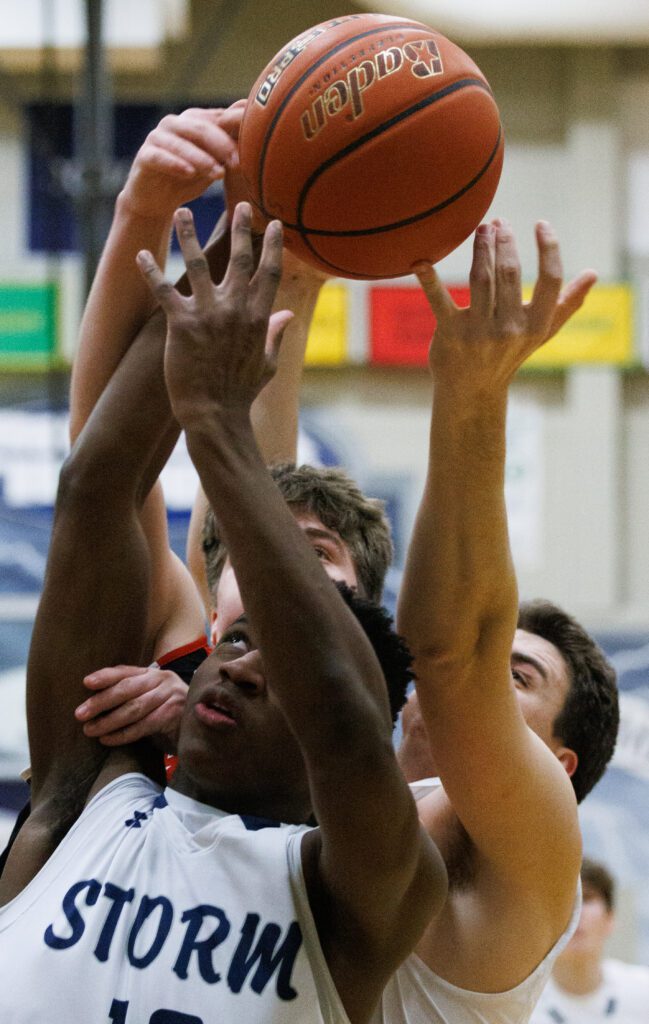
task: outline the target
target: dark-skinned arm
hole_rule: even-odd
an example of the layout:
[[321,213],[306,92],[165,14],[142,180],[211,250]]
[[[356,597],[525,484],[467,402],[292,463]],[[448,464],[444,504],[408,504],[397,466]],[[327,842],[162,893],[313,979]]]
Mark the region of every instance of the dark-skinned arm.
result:
[[320,937],[337,988],[352,1021],[366,1020],[387,977],[412,947],[445,894],[445,874],[438,853],[421,832],[413,802],[393,753],[385,682],[372,648],[356,620],[327,578],[266,469],[254,439],[250,415],[252,401],[271,373],[276,358],[277,336],[288,317],[275,313],[269,344],[265,347],[266,327],[280,275],[282,237],[277,222],[267,229],[259,269],[254,273],[248,207],[242,203],[235,214],[230,265],[222,286],[215,289],[201,263],[190,214],[180,210],[177,225],[194,295],[187,301],[166,284],[148,253],[140,261],[169,320],[165,373],[174,413],[186,431],[188,447],[206,493],[217,514],[269,684],[301,746],[306,763],[314,810],[320,824],[305,852]]

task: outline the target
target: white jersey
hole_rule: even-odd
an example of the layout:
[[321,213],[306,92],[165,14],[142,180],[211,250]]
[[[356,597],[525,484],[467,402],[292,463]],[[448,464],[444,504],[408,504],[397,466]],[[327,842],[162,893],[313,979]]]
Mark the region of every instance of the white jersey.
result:
[[0,1021],[15,1024],[203,1024],[349,1024],[323,956],[310,910],[301,868],[300,847],[306,826],[282,826],[260,819],[227,814],[160,787],[138,774],[128,774],[108,785],[91,802],[40,872],[16,898],[0,910]]
[[[567,928],[547,955],[530,975],[515,988],[501,993],[482,993],[460,988],[450,983],[433,972],[416,953],[411,953],[388,982],[379,1005],[372,1018],[372,1024],[526,1024],[549,976],[555,959],[568,943],[578,925],[581,908],[581,887],[579,885],[571,918]],[[440,785],[439,779],[427,779],[410,785],[416,801],[427,795]]]
[[647,1024],[649,1020],[649,967],[630,964],[614,959],[607,959],[602,964],[603,978],[602,983],[595,991],[585,995],[572,995],[560,988],[551,978],[543,992],[531,1020],[531,1024],[620,1024]]

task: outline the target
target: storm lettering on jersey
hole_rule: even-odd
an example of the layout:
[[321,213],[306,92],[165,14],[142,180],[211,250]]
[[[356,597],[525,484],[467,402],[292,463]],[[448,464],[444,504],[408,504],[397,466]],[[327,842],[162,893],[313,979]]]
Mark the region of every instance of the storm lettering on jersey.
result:
[[[176,944],[172,970],[181,981],[200,976],[206,984],[214,985],[224,980],[234,994],[240,993],[246,984],[255,994],[262,994],[274,976],[277,996],[285,1002],[295,999],[298,993],[291,983],[293,971],[303,940],[298,921],[291,922],[284,933],[281,925],[272,921],[263,922],[259,914],[248,912],[240,927],[235,927],[222,908],[202,904],[177,912],[168,896],[137,896],[134,888],[124,889],[111,882],[102,883],[95,879],[78,881],[68,889],[60,905],[65,924],[57,920],[47,926],[42,939],[49,948],[59,951],[69,949],[79,943],[90,925],[93,938],[99,933],[92,953],[101,964],[122,956],[135,969],[144,970],[157,960],[162,950],[170,943]],[[121,924],[120,941],[114,939]]]
[[294,999],[298,994],[290,983],[293,966],[302,941],[301,931],[297,922],[291,923],[283,943],[278,946],[282,931],[278,925],[269,923],[265,925],[253,950],[252,948],[260,921],[259,914],[248,914],[241,930],[241,938],[233,957],[227,979],[230,989],[236,993],[240,992],[253,966],[257,963],[257,967],[249,985],[253,991],[260,994],[277,968],[277,995],[286,1002]]

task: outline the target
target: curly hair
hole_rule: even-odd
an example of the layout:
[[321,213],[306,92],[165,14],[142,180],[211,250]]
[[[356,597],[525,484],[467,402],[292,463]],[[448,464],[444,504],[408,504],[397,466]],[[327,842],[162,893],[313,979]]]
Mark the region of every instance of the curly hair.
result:
[[572,777],[572,784],[579,803],[588,794],[602,776],[614,752],[619,724],[619,704],[615,671],[598,645],[577,621],[551,602],[537,600],[521,604],[518,619],[518,628],[540,636],[556,647],[561,654],[568,668],[569,688],[563,707],[553,723],[553,734],[578,755],[578,766]]
[[[393,556],[393,549],[389,524],[384,511],[384,503],[377,499],[365,497],[350,477],[340,468],[318,468],[306,465],[298,467],[291,463],[281,463],[269,467],[269,471],[288,505],[295,511],[305,511],[317,517],[328,529],[336,531],[349,550],[362,592],[371,601],[380,601],[386,574]],[[208,509],[203,526],[202,544],[210,593],[215,593],[227,555],[213,510]]]
[[395,631],[393,619],[385,607],[360,597],[343,582],[335,581],[335,585],[357,619],[371,644],[381,667],[387,686],[392,722],[394,727],[398,716],[405,703],[408,687],[415,677],[412,669],[413,657],[404,638]]

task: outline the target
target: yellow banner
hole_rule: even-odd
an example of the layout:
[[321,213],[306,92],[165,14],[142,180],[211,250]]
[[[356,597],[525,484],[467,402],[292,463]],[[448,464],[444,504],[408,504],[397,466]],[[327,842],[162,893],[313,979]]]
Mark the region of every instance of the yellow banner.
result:
[[[525,368],[561,368],[575,364],[596,363],[630,365],[636,361],[633,339],[633,289],[627,284],[596,285],[582,307],[566,324],[557,335],[529,358],[525,364]],[[529,285],[524,291],[527,300],[531,295],[532,289]]]
[[346,363],[348,351],[347,339],[348,311],[348,292],[344,285],[331,283],[324,286],[317,302],[306,351],[305,365],[316,366],[334,366]]

